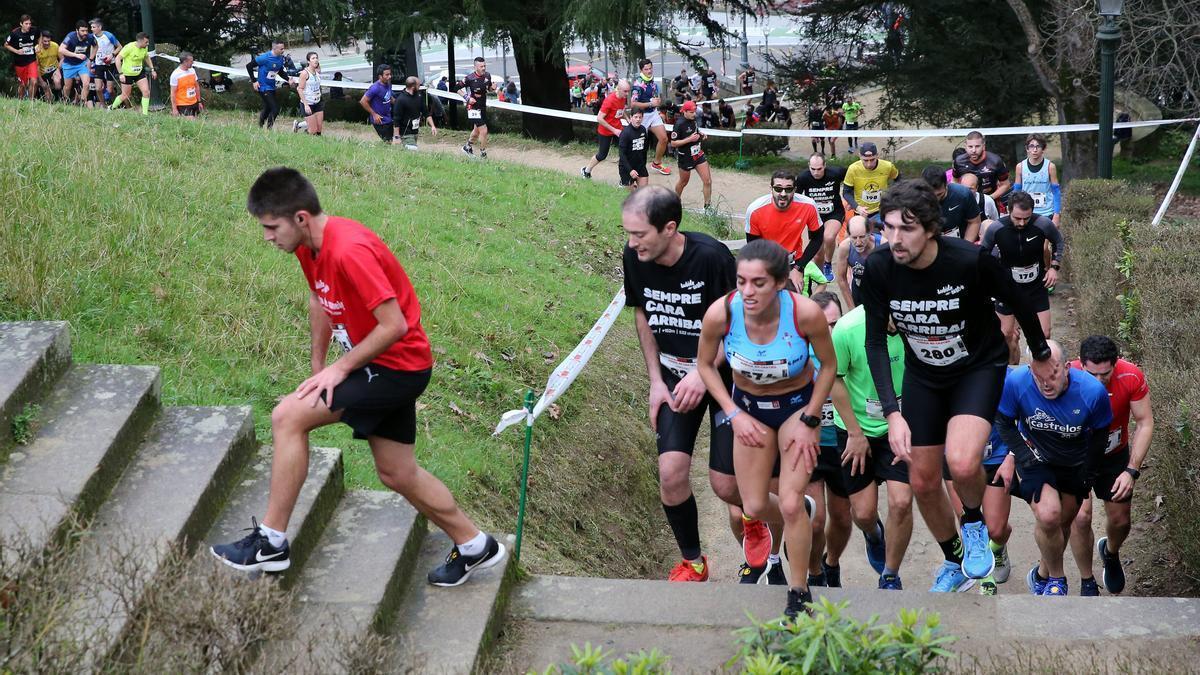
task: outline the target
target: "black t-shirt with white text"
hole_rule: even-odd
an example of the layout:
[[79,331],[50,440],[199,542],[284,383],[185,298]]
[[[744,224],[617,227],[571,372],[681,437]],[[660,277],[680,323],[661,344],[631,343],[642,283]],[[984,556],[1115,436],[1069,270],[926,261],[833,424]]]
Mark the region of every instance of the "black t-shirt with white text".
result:
[[809,170],[803,171],[798,177],[795,185],[798,194],[808,197],[816,203],[818,213],[822,220],[835,219],[840,221],[844,220],[845,212],[841,196],[842,184],[845,178],[845,169],[840,167],[827,166],[821,179],[816,179]]
[[[666,360],[695,361],[703,316],[711,304],[736,288],[736,266],[734,257],[726,246],[709,235],[695,232],[683,232],[686,242],[682,256],[674,265],[667,267],[652,261],[640,262],[633,248],[626,246],[623,257],[624,281],[627,306],[641,308],[645,314],[660,354],[667,355]],[[671,370],[677,370],[664,362],[664,366]]]
[[619,164],[622,176],[627,176],[630,169],[642,169],[645,165],[647,153],[646,146],[647,131],[645,127],[629,125],[623,128],[618,140],[619,158]]
[[6,40],[6,44],[19,51],[19,54],[12,54],[13,66],[26,66],[32,63],[36,60],[35,46],[40,34],[39,32],[32,30],[29,32],[22,32],[19,28],[12,31]]

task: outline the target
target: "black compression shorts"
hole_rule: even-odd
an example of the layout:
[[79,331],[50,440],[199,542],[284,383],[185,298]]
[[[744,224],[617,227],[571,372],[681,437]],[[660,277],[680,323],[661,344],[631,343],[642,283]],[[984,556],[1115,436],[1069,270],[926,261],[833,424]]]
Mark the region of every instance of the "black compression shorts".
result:
[[1122,474],[1129,465],[1130,453],[1128,446],[1124,448],[1105,455],[1093,471],[1094,476],[1092,489],[1096,497],[1107,502],[1128,502],[1132,499],[1132,495],[1122,500],[1113,499],[1111,489],[1115,480]]
[[378,136],[385,142],[390,143],[393,139],[393,126],[390,122],[386,124],[372,124]]
[[[984,468],[988,487],[1004,487],[1003,479],[998,474],[999,469],[1003,463],[995,464],[984,464]],[[1010,495],[1020,495],[1020,481],[1015,469],[1008,490]]]
[[[1049,294],[1046,288],[1040,284],[1028,284],[1019,286],[1026,294],[1028,304],[1038,313],[1050,310]],[[1000,301],[996,301],[995,306],[997,313],[1008,316],[1013,315],[1012,309]]]
[[[866,436],[870,450],[870,456],[863,473],[851,476],[852,466],[847,464],[841,466],[843,481],[848,496],[856,493],[868,487],[881,484],[886,481],[892,481],[909,484],[908,466],[905,462],[894,463],[895,456],[892,451],[887,436],[879,437]],[[839,456],[845,450],[848,440],[848,433],[840,428],[836,428]]]
[[598,148],[594,158],[598,161],[604,161],[607,157],[611,147],[616,140],[617,142],[617,137],[603,134],[597,134],[598,138]]
[[134,85],[140,80],[148,78],[145,69],[142,72],[136,75],[132,75],[120,74],[120,84],[125,85]]
[[[717,425],[717,417],[722,411],[712,396],[706,393],[700,403],[688,413],[677,413],[664,403],[659,409],[656,425],[657,429],[656,438],[658,455],[674,450],[692,455],[697,437],[706,412],[710,422],[710,441],[709,468],[725,475],[734,475],[733,454],[733,432],[730,424]],[[665,368],[660,368],[667,390],[673,390],[680,379]],[[732,377],[727,369],[721,369],[726,386],[732,387]]]
[[1002,394],[1007,370],[1007,363],[1001,362],[993,364],[984,364],[963,374],[954,382],[939,386],[932,385],[922,380],[910,369],[905,372],[903,383],[903,401],[901,412],[910,429],[912,446],[944,446],[949,419],[958,415],[973,415],[992,423]]
[[430,381],[431,371],[402,371],[390,369],[373,363],[350,373],[348,377],[334,389],[332,411],[342,411],[341,421],[353,429],[355,438],[362,439],[377,436],[405,444],[414,444],[416,435],[416,402]]

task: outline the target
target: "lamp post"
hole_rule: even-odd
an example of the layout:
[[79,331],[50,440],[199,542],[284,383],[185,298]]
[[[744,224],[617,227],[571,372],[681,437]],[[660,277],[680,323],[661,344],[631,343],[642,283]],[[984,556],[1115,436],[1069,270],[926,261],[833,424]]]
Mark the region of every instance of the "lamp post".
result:
[[747,12],[744,10],[742,20],[742,29],[740,38],[741,60],[740,66],[743,71],[747,70],[749,66],[748,36],[747,29]]
[[[154,28],[151,8],[151,4],[149,0],[140,0],[140,10],[142,25],[142,29],[150,38],[149,49],[153,51],[156,46],[154,34]],[[155,85],[155,79],[149,79],[148,82],[151,93],[151,105],[157,110],[161,105],[158,89]]]
[[1098,13],[1101,18],[1101,25],[1097,34],[1100,50],[1100,85],[1099,136],[1097,174],[1100,178],[1111,179],[1112,173],[1115,58],[1116,48],[1121,36],[1117,20],[1122,11],[1123,0],[1098,0]]

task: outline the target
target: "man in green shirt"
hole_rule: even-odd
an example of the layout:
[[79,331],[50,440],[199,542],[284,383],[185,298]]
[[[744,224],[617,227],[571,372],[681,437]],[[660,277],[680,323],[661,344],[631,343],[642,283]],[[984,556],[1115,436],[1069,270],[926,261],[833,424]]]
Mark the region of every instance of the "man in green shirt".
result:
[[[867,361],[865,345],[866,321],[865,310],[860,306],[843,316],[831,333],[837,359],[837,376],[832,393],[834,408],[834,423],[843,464],[843,476],[850,500],[852,518],[867,540],[868,561],[880,575],[878,589],[898,590],[902,588],[899,571],[910,540],[913,526],[912,497],[907,465],[896,460],[888,442],[888,427]],[[902,338],[889,324],[888,347],[895,393],[899,397],[904,375],[904,350]],[[878,515],[878,484],[887,482],[888,518],[886,530]]]
[[148,54],[149,37],[145,32],[137,33],[135,42],[125,44],[117,55],[117,65],[122,93],[112,102],[111,108],[115,110],[124,102],[131,101],[132,86],[136,83],[141,95],[142,115],[148,115],[150,100],[150,88],[147,73],[156,80],[157,76]]
[[[858,120],[863,108],[862,104],[856,101],[853,95],[848,93],[846,96],[841,108],[845,121],[844,129],[849,130],[857,130],[859,127]],[[857,152],[857,137],[849,137],[849,149],[852,154]]]

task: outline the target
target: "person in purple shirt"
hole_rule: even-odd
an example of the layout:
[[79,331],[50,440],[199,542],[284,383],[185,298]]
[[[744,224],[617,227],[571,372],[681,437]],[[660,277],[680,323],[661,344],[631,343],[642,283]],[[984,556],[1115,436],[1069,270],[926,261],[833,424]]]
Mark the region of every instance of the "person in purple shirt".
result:
[[360,100],[361,107],[368,112],[372,125],[381,139],[386,143],[391,143],[393,138],[393,122],[392,118],[393,100],[393,94],[391,86],[392,70],[390,65],[384,64],[379,66],[377,70],[378,80],[369,87]]

